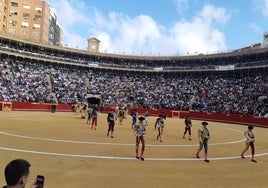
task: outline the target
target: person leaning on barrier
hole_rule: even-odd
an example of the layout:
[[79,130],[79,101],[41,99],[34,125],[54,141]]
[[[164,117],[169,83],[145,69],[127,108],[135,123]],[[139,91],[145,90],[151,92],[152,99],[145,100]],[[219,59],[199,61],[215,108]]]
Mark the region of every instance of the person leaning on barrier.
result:
[[[4,171],[6,183],[6,185],[1,188],[23,188],[26,186],[28,179],[30,171],[30,166],[31,166],[29,162],[23,159],[15,159],[8,163]],[[37,186],[35,182],[31,185],[31,188],[37,188]]]

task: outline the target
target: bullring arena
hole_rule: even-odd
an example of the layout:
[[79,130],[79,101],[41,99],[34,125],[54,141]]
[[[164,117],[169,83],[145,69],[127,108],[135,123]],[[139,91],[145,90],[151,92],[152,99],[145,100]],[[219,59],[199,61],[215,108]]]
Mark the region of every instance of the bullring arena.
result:
[[[37,174],[45,175],[45,188],[69,188],[73,187],[112,188],[124,187],[155,188],[189,187],[224,188],[228,187],[261,188],[267,187],[268,153],[267,141],[268,133],[268,98],[267,94],[268,48],[245,49],[219,54],[197,55],[173,57],[158,56],[154,57],[91,53],[74,49],[55,47],[22,41],[0,36],[0,104],[0,167],[3,171],[7,163],[15,158],[26,158],[31,164],[30,182],[34,181]],[[150,112],[149,127],[146,139],[145,161],[137,160],[135,156],[135,139],[131,125],[130,109],[137,109],[142,115],[147,108]],[[87,94],[99,93],[102,97],[103,107],[99,114],[97,130],[91,129],[81,117],[72,111],[73,104],[86,99]],[[114,138],[107,137],[107,110],[102,110],[125,104],[129,107],[128,114],[122,125],[116,122]],[[202,121],[207,121],[211,137],[209,141],[209,163],[203,162],[203,152],[198,160],[195,156],[198,145],[197,133]],[[243,160],[240,155],[245,146],[245,138],[243,134],[249,124],[253,124],[256,138],[256,157],[257,163],[251,162],[250,148],[246,153]],[[163,142],[159,142],[156,138],[157,133],[153,126],[157,117],[163,110],[168,114],[163,136]],[[193,122],[192,133],[192,141],[182,138],[184,130],[184,117],[189,114]],[[50,112],[52,103],[57,105],[55,114]],[[5,185],[4,176],[0,175],[0,182]]]
[[[91,129],[84,119],[72,112],[57,112],[53,114],[49,112],[0,112],[0,134],[1,170],[12,158],[26,158],[32,163],[30,181],[34,181],[35,174],[43,174],[46,179],[46,187],[93,187],[97,188],[110,187],[267,187],[268,151],[267,145],[268,129],[255,126],[256,144],[256,163],[250,162],[250,149],[246,154],[246,159],[241,159],[240,154],[244,147],[245,141],[243,132],[247,127],[243,125],[209,122],[208,128],[210,129],[211,137],[209,144],[209,153],[210,163],[203,163],[202,154],[200,159],[195,159],[195,153],[198,146],[197,131],[200,126],[200,120],[193,120],[193,140],[182,139],[184,128],[183,119],[175,118],[168,118],[164,134],[164,139],[162,143],[156,140],[156,132],[154,128],[155,117],[149,117],[149,129],[146,139],[145,161],[137,160],[135,156],[134,147],[135,140],[131,125],[131,116],[124,120],[122,125],[116,124],[115,131],[115,138],[106,137],[107,125],[106,118],[107,114],[100,114],[98,126],[96,130]],[[4,182],[3,175],[0,181]]]

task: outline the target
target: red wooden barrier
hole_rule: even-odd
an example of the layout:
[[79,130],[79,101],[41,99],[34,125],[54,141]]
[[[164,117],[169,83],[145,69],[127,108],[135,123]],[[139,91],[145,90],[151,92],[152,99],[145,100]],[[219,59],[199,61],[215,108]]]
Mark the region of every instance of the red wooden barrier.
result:
[[[157,116],[162,113],[164,112],[167,116],[168,117],[174,117],[185,118],[185,116],[189,116],[193,119],[212,121],[232,123],[242,124],[249,125],[247,124],[252,124],[256,126],[264,127],[268,128],[268,119],[266,118],[262,118],[254,116],[247,115],[233,114],[228,114],[210,113],[202,112],[182,111],[178,111],[162,109],[151,109],[139,108],[135,108],[139,114],[140,115],[142,115],[148,110],[150,116]],[[49,103],[30,103],[16,102],[12,102],[12,110],[17,111],[21,110],[28,111],[51,111],[51,104]],[[56,110],[57,111],[65,112],[69,112],[73,111],[72,106],[73,105],[59,104],[58,103]],[[105,106],[102,111],[103,113],[107,113],[111,107],[109,106]],[[130,108],[129,107],[128,112],[130,115],[131,110],[134,110],[134,108]],[[4,105],[0,105],[0,110],[2,110],[2,106]]]

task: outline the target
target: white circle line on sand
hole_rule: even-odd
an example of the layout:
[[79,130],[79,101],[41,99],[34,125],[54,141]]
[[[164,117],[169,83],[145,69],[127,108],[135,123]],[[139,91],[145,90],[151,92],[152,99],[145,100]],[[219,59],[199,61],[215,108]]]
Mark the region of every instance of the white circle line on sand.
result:
[[[45,155],[61,156],[66,157],[88,158],[103,159],[107,159],[126,160],[138,160],[134,157],[127,157],[111,156],[107,156],[89,155],[69,154],[58,153],[48,152],[35,151],[31,150],[26,150],[18,149],[14,148],[0,147],[0,150],[10,151],[19,152],[36,154]],[[203,159],[191,158],[146,158],[146,160],[153,161],[192,161],[201,160]],[[234,156],[230,157],[226,157],[210,158],[210,160],[218,160],[237,159],[242,157],[240,156]],[[264,156],[268,155],[268,153],[262,153],[254,155],[257,157],[260,156]],[[247,157],[251,157],[249,156],[244,156]]]
[[22,117],[26,115],[14,115],[8,114],[10,115],[0,115],[0,118],[13,117]]
[[[19,135],[5,132],[0,131],[0,134],[16,137],[28,139],[32,139],[46,141],[60,142],[67,143],[82,144],[101,145],[106,145],[125,146],[134,146],[135,144],[120,143],[116,143],[98,142],[81,141],[67,140],[55,139],[45,138],[35,137]],[[166,145],[162,144],[162,145],[151,144],[147,144],[146,146],[151,147],[190,147],[194,146],[195,147],[199,145],[197,144],[190,144],[182,145],[178,144],[170,145]],[[223,145],[234,144],[239,143],[245,141],[245,139],[241,139],[241,140],[229,142],[217,143],[210,143],[210,146]]]

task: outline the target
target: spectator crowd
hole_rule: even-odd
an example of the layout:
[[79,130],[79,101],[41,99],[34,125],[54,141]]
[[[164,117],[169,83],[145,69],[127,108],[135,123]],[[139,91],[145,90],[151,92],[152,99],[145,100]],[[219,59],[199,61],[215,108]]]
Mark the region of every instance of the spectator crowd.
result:
[[102,95],[104,105],[117,105],[127,104],[134,107],[153,108],[215,112],[229,114],[240,114],[264,116],[268,113],[267,109],[268,99],[268,75],[264,73],[258,72],[251,74],[243,73],[223,76],[216,73],[207,74],[193,77],[189,75],[179,75],[175,73],[166,74],[112,70],[92,69],[77,66],[48,63],[42,64],[33,60],[2,58],[0,61],[0,100],[7,101],[32,102],[36,102],[40,103],[51,102],[53,95],[57,97],[59,103],[70,104],[85,100],[86,94],[94,92]]

